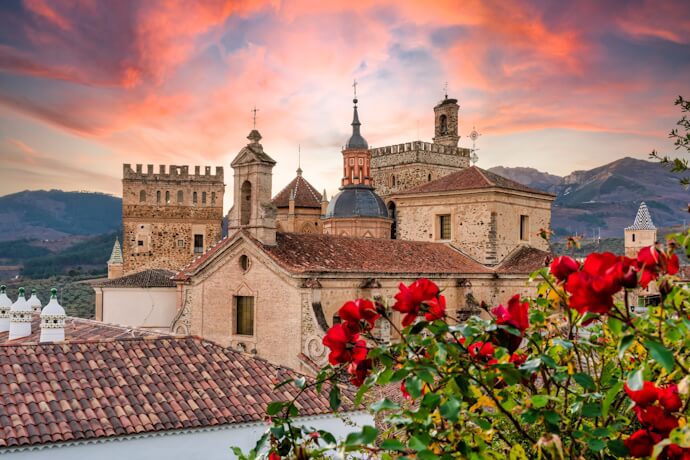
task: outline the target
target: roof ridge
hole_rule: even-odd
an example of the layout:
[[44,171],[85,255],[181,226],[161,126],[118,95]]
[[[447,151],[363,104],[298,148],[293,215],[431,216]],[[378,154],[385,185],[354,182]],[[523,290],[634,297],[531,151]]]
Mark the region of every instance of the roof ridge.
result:
[[490,185],[495,187],[499,186],[495,183],[495,181],[490,180],[485,173],[485,171],[478,167],[474,165],[470,167],[480,174],[481,177]]

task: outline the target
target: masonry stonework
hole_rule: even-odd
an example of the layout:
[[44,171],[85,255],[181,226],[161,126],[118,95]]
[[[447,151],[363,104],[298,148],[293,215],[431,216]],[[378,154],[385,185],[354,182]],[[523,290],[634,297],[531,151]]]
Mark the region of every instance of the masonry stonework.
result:
[[171,270],[179,269],[221,238],[221,228],[224,188],[222,167],[217,167],[213,175],[210,167],[205,167],[204,175],[197,165],[192,175],[187,166],[170,166],[160,165],[158,173],[154,173],[153,165],[148,165],[145,173],[141,165],[137,165],[135,170],[127,163],[123,168],[123,274],[127,274],[149,268],[159,268]]

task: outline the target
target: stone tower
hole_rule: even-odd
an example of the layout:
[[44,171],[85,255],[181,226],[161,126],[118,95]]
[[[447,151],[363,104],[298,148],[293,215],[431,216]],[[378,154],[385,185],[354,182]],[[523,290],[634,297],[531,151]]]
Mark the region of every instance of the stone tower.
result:
[[121,246],[117,237],[107,264],[108,270],[108,279],[112,279],[117,278],[123,276],[123,262],[124,264],[122,253]]
[[263,136],[254,128],[248,136],[250,143],[243,147],[231,164],[234,171],[234,199],[233,206],[228,215],[228,230],[244,229],[264,244],[269,245],[276,245],[276,208],[272,203],[272,169],[277,162],[264,152],[263,147],[259,142]]
[[636,257],[639,250],[645,247],[651,246],[655,244],[657,240],[657,230],[653,223],[650,213],[645,203],[641,202],[633,225],[626,228],[624,232],[625,255],[629,257]]
[[436,144],[444,145],[457,148],[459,139],[458,128],[459,130],[459,119],[458,121],[459,106],[456,99],[449,99],[447,95],[439,104],[434,107],[435,121],[435,135],[432,141]]
[[123,164],[123,235],[122,250],[124,275],[150,268],[157,268],[175,271],[187,264],[220,239],[223,213],[224,177],[222,167],[215,167],[215,174],[208,165],[202,174],[198,165],[191,175],[188,166],[164,165],[160,165],[158,173],[154,173],[154,165],[148,165],[145,173],[139,163],[134,170],[129,164]]
[[[458,127],[458,116],[459,106],[456,99],[451,99],[447,97],[434,107],[435,127],[433,142],[416,141],[370,149],[372,182],[378,192],[386,201],[388,205],[392,207],[389,197],[395,193],[402,192],[468,167],[470,160],[470,149],[458,147],[459,134]],[[391,215],[396,211],[391,208]]]

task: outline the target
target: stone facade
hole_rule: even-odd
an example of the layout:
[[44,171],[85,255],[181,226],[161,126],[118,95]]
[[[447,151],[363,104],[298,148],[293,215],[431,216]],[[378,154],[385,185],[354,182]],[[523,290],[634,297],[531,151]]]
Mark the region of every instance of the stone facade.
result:
[[276,216],[276,227],[277,231],[295,232],[304,233],[324,233],[321,209],[311,208],[294,208],[292,211],[288,208],[278,208]]
[[[553,197],[516,191],[492,190],[484,190],[395,195],[390,199],[395,203],[396,213],[396,228],[397,238],[407,240],[449,242],[482,264],[494,265],[500,262],[519,245],[527,245],[545,251],[549,250],[548,242],[537,236],[541,228],[549,228]],[[450,238],[441,238],[440,216],[450,216]],[[521,237],[521,222],[527,221]]]
[[148,165],[146,172],[142,171],[142,165],[138,164],[135,171],[128,163],[123,168],[123,275],[149,268],[179,269],[221,238],[221,224],[223,213],[224,184],[222,167],[216,167],[214,175],[210,167],[206,167],[203,175],[197,165],[192,175],[187,166],[170,166],[160,165],[158,173],[154,173],[154,165]]
[[390,238],[391,232],[391,221],[386,219],[376,218],[353,217],[351,218],[334,218],[324,220],[323,227],[323,233],[333,235],[358,237],[369,238]]

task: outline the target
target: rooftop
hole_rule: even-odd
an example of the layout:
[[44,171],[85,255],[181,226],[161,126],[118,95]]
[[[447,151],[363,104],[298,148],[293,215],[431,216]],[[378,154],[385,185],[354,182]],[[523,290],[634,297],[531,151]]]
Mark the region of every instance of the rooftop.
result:
[[475,166],[471,166],[411,189],[401,193],[406,195],[416,193],[443,192],[495,188],[532,193],[550,197],[554,197],[554,195],[528,187],[524,185],[491,172],[482,169]]
[[278,208],[288,208],[291,194],[294,194],[296,208],[321,208],[322,195],[300,174],[299,174],[272,199],[272,203]]
[[546,266],[547,262],[551,256],[551,253],[527,246],[519,246],[508,255],[498,266],[496,271],[501,274],[520,274],[531,273]]
[[657,230],[653,222],[648,208],[645,202],[641,202],[634,221],[633,225],[626,228],[626,230]]
[[[275,389],[276,384],[298,374],[260,359],[193,337],[159,337],[51,344],[0,344],[0,396],[3,403],[0,407],[0,447],[33,446],[57,442],[102,439],[118,436],[264,421],[267,402],[290,399],[295,389],[288,385]],[[312,387],[296,401],[301,414],[306,416],[330,413],[327,387],[319,395]],[[345,410],[352,408],[353,393],[346,388],[343,395]]]
[[94,286],[99,287],[134,288],[174,287],[176,286],[172,279],[174,272],[162,269],[147,269],[145,270],[128,275],[95,283]]

